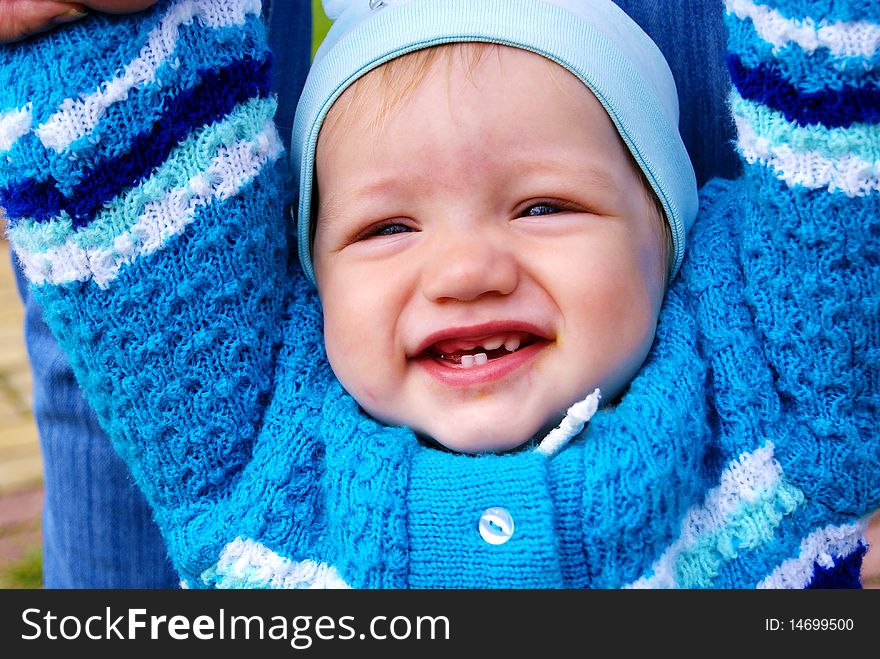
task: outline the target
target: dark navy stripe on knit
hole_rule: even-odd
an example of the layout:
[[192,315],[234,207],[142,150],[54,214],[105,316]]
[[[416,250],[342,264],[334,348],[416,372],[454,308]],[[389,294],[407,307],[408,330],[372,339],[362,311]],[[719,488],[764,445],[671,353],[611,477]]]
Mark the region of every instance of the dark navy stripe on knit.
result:
[[137,134],[128,150],[119,156],[99,163],[88,173],[88,177],[66,197],[59,191],[54,179],[43,181],[29,179],[0,190],[0,206],[4,207],[11,226],[20,218],[31,218],[39,222],[48,221],[64,210],[72,217],[74,227],[86,226],[110,200],[129,187],[135,186],[150,175],[154,168],[166,160],[172,149],[196,128],[209,124],[231,112],[239,104],[253,97],[266,98],[271,92],[270,57],[259,60],[246,56],[225,67],[199,71],[200,83],[169,100],[167,109],[150,130]]
[[837,90],[824,90],[816,92],[803,92],[772,67],[762,64],[753,68],[746,67],[738,56],[730,54],[726,59],[733,83],[743,98],[761,103],[783,113],[787,120],[803,125],[820,124],[828,128],[847,127],[857,122],[880,123],[880,87],[847,87]]
[[865,545],[860,545],[857,549],[847,556],[835,559],[833,565],[826,568],[815,563],[813,577],[806,589],[858,589],[862,588],[861,579],[861,570],[863,559],[867,549]]

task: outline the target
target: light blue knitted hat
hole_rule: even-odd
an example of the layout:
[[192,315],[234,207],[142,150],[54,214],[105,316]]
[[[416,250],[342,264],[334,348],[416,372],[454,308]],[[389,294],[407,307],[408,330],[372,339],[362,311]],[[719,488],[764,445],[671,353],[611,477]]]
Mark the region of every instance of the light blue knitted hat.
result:
[[299,176],[298,225],[299,256],[308,279],[315,281],[311,256],[311,223],[315,150],[320,128],[329,108],[352,82],[385,62],[415,50],[451,42],[491,42],[522,48],[546,57],[572,72],[592,91],[605,108],[663,206],[671,231],[673,246],[672,275],[676,273],[683,257],[685,238],[697,212],[697,185],[692,165],[678,130],[678,98],[672,74],[659,48],[638,25],[610,0],[324,0],[325,13],[334,21],[314,59],[296,112],[291,141],[291,170]]

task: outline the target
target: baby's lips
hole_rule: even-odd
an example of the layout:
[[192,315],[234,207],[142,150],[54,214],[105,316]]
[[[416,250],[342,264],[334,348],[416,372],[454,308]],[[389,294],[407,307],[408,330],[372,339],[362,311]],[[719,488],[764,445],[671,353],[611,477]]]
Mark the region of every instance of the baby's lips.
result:
[[427,352],[442,355],[478,352],[492,352],[503,348],[510,352],[517,350],[523,344],[534,342],[536,336],[523,332],[514,332],[516,333],[499,334],[485,337],[473,338],[451,339],[440,341],[428,347]]
[[523,346],[539,341],[553,341],[552,333],[528,322],[514,321],[495,321],[467,327],[451,327],[434,332],[427,336],[409,356],[417,357],[426,354],[437,355],[472,352],[476,350],[487,352],[504,349],[511,353]]

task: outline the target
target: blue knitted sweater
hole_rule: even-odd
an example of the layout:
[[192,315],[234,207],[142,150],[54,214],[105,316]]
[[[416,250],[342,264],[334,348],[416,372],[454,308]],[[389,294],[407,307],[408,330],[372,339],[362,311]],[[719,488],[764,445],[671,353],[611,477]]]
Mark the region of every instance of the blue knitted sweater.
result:
[[[300,274],[282,207],[281,144],[274,125],[267,50],[257,0],[167,0],[135,18],[94,15],[81,23],[0,50],[0,205],[7,211],[9,239],[88,398],[154,511],[181,580],[188,587],[757,587],[857,586],[865,516],[880,505],[880,299],[880,4],[871,0],[727,0],[733,111],[744,170],[742,179],[707,184],[682,268],[667,292],[652,353],[622,399],[597,411],[583,431],[550,456],[527,447],[506,455],[461,456],[424,445],[406,428],[386,427],[364,415],[332,375],[322,345],[322,319],[316,294]],[[484,542],[478,527],[482,513],[493,506],[506,509],[516,525],[504,544]]]

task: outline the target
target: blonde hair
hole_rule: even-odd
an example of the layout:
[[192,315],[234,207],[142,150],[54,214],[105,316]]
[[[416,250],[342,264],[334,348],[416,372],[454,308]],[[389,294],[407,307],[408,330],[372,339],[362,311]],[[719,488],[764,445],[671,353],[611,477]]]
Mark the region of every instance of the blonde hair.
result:
[[660,230],[660,242],[663,253],[663,259],[666,265],[663,276],[664,280],[664,290],[669,286],[673,265],[673,244],[672,231],[664,208],[661,201],[648,180],[646,175],[628,149],[626,149],[631,165],[639,180],[643,191],[648,197],[648,201],[653,212],[656,216],[655,220]]
[[455,42],[412,51],[395,58],[371,70],[353,82],[332,105],[324,120],[324,126],[329,124],[335,129],[340,123],[344,130],[345,122],[338,119],[344,116],[372,116],[371,127],[379,129],[388,115],[427,74],[437,64],[445,61],[450,69],[455,57],[466,63],[468,72],[475,68],[487,53],[498,50],[499,44],[480,42]]

